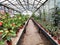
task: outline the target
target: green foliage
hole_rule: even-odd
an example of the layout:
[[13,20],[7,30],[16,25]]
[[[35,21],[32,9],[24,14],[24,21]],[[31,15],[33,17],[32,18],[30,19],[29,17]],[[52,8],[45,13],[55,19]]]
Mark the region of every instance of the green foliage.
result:
[[[15,37],[16,35],[16,33],[19,27],[23,25],[24,25],[24,24],[27,20],[27,19],[30,17],[26,15],[26,16],[21,14],[17,14],[12,17],[9,17],[11,16],[7,13],[4,15],[0,15],[0,20],[1,18],[0,23],[0,32],[2,32],[2,38],[5,42],[5,40],[9,40],[10,42],[11,38],[11,37]],[[0,42],[1,44],[2,42],[3,41]],[[1,34],[0,33],[0,35],[1,35]]]
[[40,19],[39,16],[37,18],[34,14],[34,16],[32,16],[35,20],[41,24],[46,30],[47,31],[52,35],[55,36],[57,36],[58,28],[58,27],[53,25],[51,22],[45,21]]
[[0,45],[4,45],[4,41],[2,40],[0,40]]

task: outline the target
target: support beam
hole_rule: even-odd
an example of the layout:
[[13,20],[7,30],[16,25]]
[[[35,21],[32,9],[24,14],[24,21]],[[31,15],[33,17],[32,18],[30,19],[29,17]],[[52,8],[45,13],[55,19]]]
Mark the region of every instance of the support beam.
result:
[[1,5],[9,9],[11,9],[20,13],[21,13],[21,12],[12,8],[2,4],[0,4]]
[[3,1],[1,2],[0,3],[3,3],[7,1]]
[[10,2],[12,1],[6,0],[3,2],[7,1],[18,9],[21,10],[21,9],[12,3]]
[[0,3],[3,3],[9,0],[5,0],[1,2]]
[[42,0],[38,1],[36,0],[38,3],[38,5],[37,3],[35,7],[36,7],[40,4],[39,3],[42,3],[40,1]]
[[22,7],[26,10],[24,6],[23,5],[20,0],[18,0]]
[[[19,5],[20,7],[21,5],[18,0],[16,0]],[[23,9],[25,10],[24,7]]]
[[19,8],[15,5],[9,1],[7,1],[18,9],[21,10],[20,8]]
[[29,0],[27,0],[27,8],[29,11]]
[[27,5],[25,0],[23,0],[23,1],[26,7],[26,5]]
[[32,7],[33,8],[34,8],[35,0],[34,1]]
[[34,13],[37,12],[38,9],[48,1],[49,0],[47,0],[39,6],[34,12]]

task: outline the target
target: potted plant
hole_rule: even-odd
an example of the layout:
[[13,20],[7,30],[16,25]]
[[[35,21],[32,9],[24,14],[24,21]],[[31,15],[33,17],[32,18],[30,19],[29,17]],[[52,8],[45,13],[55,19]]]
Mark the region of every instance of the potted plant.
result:
[[21,25],[20,28],[21,30],[23,27],[23,25]]
[[54,36],[53,35],[54,40],[57,40],[57,32],[53,32]]
[[2,40],[0,40],[0,45],[5,45],[4,41]]
[[11,37],[15,37],[16,35],[14,31],[12,30],[4,29],[4,31],[2,35],[2,39],[5,41],[6,40],[8,45],[12,45],[12,42]]
[[0,36],[2,36],[3,30],[0,30]]
[[[21,28],[22,30],[23,26],[23,22],[24,24],[26,20],[27,22],[28,17],[24,16],[25,15],[20,15],[20,14],[13,16],[15,17],[9,17],[11,16],[7,13],[5,13],[7,14],[2,17],[0,17],[1,18],[0,23],[0,34],[3,34],[1,35],[3,40],[5,41],[6,40],[8,44],[8,45],[12,45],[11,37],[15,37],[16,36],[16,32],[17,34]],[[2,15],[1,14],[1,16],[2,16]]]
[[52,26],[51,31],[51,35],[52,37],[56,37],[57,35],[57,28]]
[[60,45],[60,31],[59,29],[57,33],[58,38],[58,42]]
[[52,29],[50,25],[47,25],[46,28],[47,29],[49,34],[51,35],[52,31]]
[[60,45],[60,38],[58,38],[58,42]]

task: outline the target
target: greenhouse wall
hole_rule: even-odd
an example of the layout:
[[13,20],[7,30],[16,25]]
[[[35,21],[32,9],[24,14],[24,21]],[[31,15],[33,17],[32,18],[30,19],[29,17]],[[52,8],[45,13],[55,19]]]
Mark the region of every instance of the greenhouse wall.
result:
[[[59,3],[60,1],[59,0],[48,0],[46,3],[40,7],[40,10],[41,10],[41,17],[43,21],[45,19],[46,21],[48,21],[48,22],[53,22],[54,23],[54,20],[55,18],[53,18],[53,16],[58,15],[59,16],[58,13],[56,14],[57,10],[59,13],[60,11],[58,11],[58,10],[60,10],[59,8],[60,8],[60,6],[59,7],[60,3]],[[58,7],[58,8],[57,7]],[[56,8],[57,8],[57,9]],[[59,22],[60,22],[60,21]],[[59,24],[58,24],[59,25]]]
[[0,6],[0,13],[4,15],[5,13],[4,6]]

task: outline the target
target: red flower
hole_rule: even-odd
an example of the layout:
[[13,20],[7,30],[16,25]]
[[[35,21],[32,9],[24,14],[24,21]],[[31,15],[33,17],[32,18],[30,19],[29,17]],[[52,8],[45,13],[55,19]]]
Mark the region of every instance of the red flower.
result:
[[4,23],[0,22],[0,26],[4,25],[2,24]]

